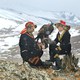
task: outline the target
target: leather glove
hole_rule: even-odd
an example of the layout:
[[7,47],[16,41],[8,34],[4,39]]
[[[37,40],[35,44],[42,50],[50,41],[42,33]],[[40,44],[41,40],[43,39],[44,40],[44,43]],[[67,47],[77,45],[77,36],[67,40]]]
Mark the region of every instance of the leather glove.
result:
[[60,46],[59,46],[55,49],[58,50],[62,50]]

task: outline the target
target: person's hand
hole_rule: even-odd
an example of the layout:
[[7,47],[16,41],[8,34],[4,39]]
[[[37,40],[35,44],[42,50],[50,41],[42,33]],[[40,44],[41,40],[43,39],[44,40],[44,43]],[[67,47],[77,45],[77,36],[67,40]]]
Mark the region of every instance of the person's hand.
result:
[[58,48],[55,48],[55,50],[58,50]]
[[40,49],[44,49],[45,47],[46,46],[41,43],[37,43],[39,48]]
[[42,44],[42,49],[45,49],[45,45]]
[[62,50],[60,46],[59,45],[56,49],[55,47],[55,50]]

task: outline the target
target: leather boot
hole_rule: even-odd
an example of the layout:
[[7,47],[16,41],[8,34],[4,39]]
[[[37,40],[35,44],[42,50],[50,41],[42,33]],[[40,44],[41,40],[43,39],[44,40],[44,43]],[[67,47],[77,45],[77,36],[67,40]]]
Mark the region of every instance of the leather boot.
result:
[[60,58],[56,57],[58,58],[55,58],[55,62],[57,64],[54,66],[53,67],[54,70],[58,70],[62,69],[61,65],[61,61]]

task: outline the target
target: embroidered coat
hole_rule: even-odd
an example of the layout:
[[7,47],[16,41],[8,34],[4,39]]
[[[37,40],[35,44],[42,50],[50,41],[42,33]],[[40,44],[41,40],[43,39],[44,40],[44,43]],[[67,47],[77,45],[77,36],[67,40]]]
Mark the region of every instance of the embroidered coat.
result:
[[23,60],[27,61],[31,58],[38,56],[41,57],[43,53],[43,51],[39,49],[39,48],[36,42],[35,43],[35,39],[26,33],[22,34],[21,34],[19,42],[20,50],[21,56],[23,59]]

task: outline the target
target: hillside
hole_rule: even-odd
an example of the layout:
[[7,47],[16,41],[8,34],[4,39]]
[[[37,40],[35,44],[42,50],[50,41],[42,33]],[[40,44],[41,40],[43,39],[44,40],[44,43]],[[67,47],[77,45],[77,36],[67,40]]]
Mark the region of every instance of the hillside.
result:
[[0,80],[80,80],[80,69],[77,69],[79,70],[75,72],[67,71],[68,72],[64,71],[54,71],[54,70],[50,68],[51,69],[45,68],[47,69],[43,68],[31,68],[28,63],[24,63],[24,65],[22,64],[20,65],[16,63],[14,63],[10,61],[8,62],[9,61],[4,61],[0,60]]

